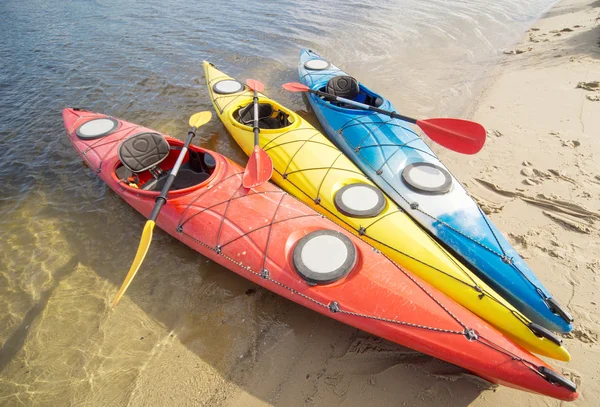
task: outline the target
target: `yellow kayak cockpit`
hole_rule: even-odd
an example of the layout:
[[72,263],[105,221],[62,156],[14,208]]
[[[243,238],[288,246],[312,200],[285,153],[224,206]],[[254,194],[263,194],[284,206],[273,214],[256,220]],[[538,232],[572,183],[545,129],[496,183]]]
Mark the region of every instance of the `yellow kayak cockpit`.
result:
[[[261,131],[272,132],[280,132],[290,130],[296,127],[299,122],[297,115],[272,100],[266,100],[259,97],[258,110],[258,124]],[[247,131],[252,131],[254,124],[254,117],[253,100],[250,94],[248,98],[229,111],[229,119],[232,124]]]
[[[290,126],[290,115],[283,110],[278,109],[272,103],[258,103],[258,125],[260,129],[281,129]],[[236,120],[242,124],[249,126],[253,126],[254,118],[254,103],[250,103],[234,111],[233,115]]]

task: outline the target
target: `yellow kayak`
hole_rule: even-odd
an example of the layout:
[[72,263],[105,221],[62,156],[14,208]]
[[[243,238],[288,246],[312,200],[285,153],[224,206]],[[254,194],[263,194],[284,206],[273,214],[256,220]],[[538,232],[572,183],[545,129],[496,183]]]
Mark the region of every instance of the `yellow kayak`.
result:
[[[514,308],[450,254],[416,224],[386,196],[323,135],[297,114],[259,93],[259,145],[273,160],[273,182],[314,209],[361,238],[403,267],[429,283],[466,308],[491,324],[511,339],[532,352],[563,361],[570,361],[570,356],[558,337],[535,324]],[[253,91],[204,60],[205,76],[213,106],[226,128],[246,154],[253,152]]]

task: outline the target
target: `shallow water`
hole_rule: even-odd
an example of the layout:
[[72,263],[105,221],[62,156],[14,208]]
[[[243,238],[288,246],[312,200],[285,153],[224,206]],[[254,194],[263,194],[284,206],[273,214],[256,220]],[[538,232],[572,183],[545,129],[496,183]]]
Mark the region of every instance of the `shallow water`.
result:
[[[279,335],[321,334],[341,327],[262,290],[203,258],[163,233],[155,233],[153,245],[140,273],[116,312],[108,312],[108,300],[121,282],[137,247],[143,219],[85,169],[65,138],[60,113],[65,106],[76,106],[113,115],[182,138],[187,131],[187,116],[199,110],[213,110],[206,94],[201,62],[204,58],[238,79],[255,78],[265,83],[268,95],[295,109],[305,109],[300,97],[280,90],[279,84],[297,79],[296,62],[300,48],[310,47],[383,93],[407,114],[438,115],[458,114],[503,49],[510,46],[552,2],[548,0],[357,1],[200,2],[182,1],[19,1],[5,0],[0,3],[0,164],[0,405],[143,405],[169,394],[165,387],[172,375],[181,374],[190,393],[180,394],[179,404],[220,403],[225,387],[243,383],[239,361],[264,350]],[[246,159],[216,119],[205,127],[195,142],[244,163]],[[303,320],[317,321],[324,331],[303,330]],[[245,389],[261,399],[260,391]]]

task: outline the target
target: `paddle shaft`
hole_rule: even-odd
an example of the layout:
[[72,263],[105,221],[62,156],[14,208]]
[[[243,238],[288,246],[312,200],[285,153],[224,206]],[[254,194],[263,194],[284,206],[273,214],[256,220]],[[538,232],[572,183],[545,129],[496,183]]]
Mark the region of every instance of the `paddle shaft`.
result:
[[358,102],[348,99],[336,96],[323,92],[317,90],[309,89],[309,92],[317,95],[322,96],[328,99],[347,104],[359,107],[363,109],[372,111],[390,116],[390,117],[400,119],[414,124],[418,123],[416,119],[401,115],[395,112],[388,111],[372,106]]
[[190,144],[193,138],[195,137],[196,127],[193,127],[188,134],[187,138],[179,156],[173,168],[170,173],[166,182],[162,189],[160,195],[156,199],[156,203],[150,216],[148,220],[155,221],[162,207],[167,201],[167,194],[175,179],[181,166],[183,160]]
[[253,89],[254,93],[253,100],[253,108],[254,118],[253,122],[254,140],[254,146],[257,146],[259,143],[259,135],[258,110],[258,94],[256,89]]

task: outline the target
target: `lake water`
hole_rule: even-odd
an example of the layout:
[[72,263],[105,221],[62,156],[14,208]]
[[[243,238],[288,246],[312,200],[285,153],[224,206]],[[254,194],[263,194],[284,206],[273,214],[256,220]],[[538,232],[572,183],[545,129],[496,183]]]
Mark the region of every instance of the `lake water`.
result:
[[[283,338],[323,338],[322,342],[354,331],[270,294],[207,260],[159,231],[141,271],[119,307],[111,313],[107,308],[135,253],[144,220],[83,167],[65,137],[60,113],[64,107],[75,106],[112,115],[182,138],[187,134],[187,118],[196,111],[213,110],[206,92],[201,63],[204,58],[238,79],[255,78],[266,84],[266,94],[299,111],[305,108],[299,95],[286,94],[278,85],[297,79],[296,64],[300,48],[310,47],[392,100],[403,113],[429,116],[459,114],[504,49],[512,45],[553,0],[440,0],[256,1],[228,2],[149,0],[137,2],[110,1],[4,0],[0,3],[0,276],[0,405],[219,405],[237,385],[260,401],[277,404],[266,391],[250,386],[246,368],[262,360],[258,374],[273,382],[281,372],[259,357]],[[195,142],[244,163],[246,158],[215,119],[203,128]]]

